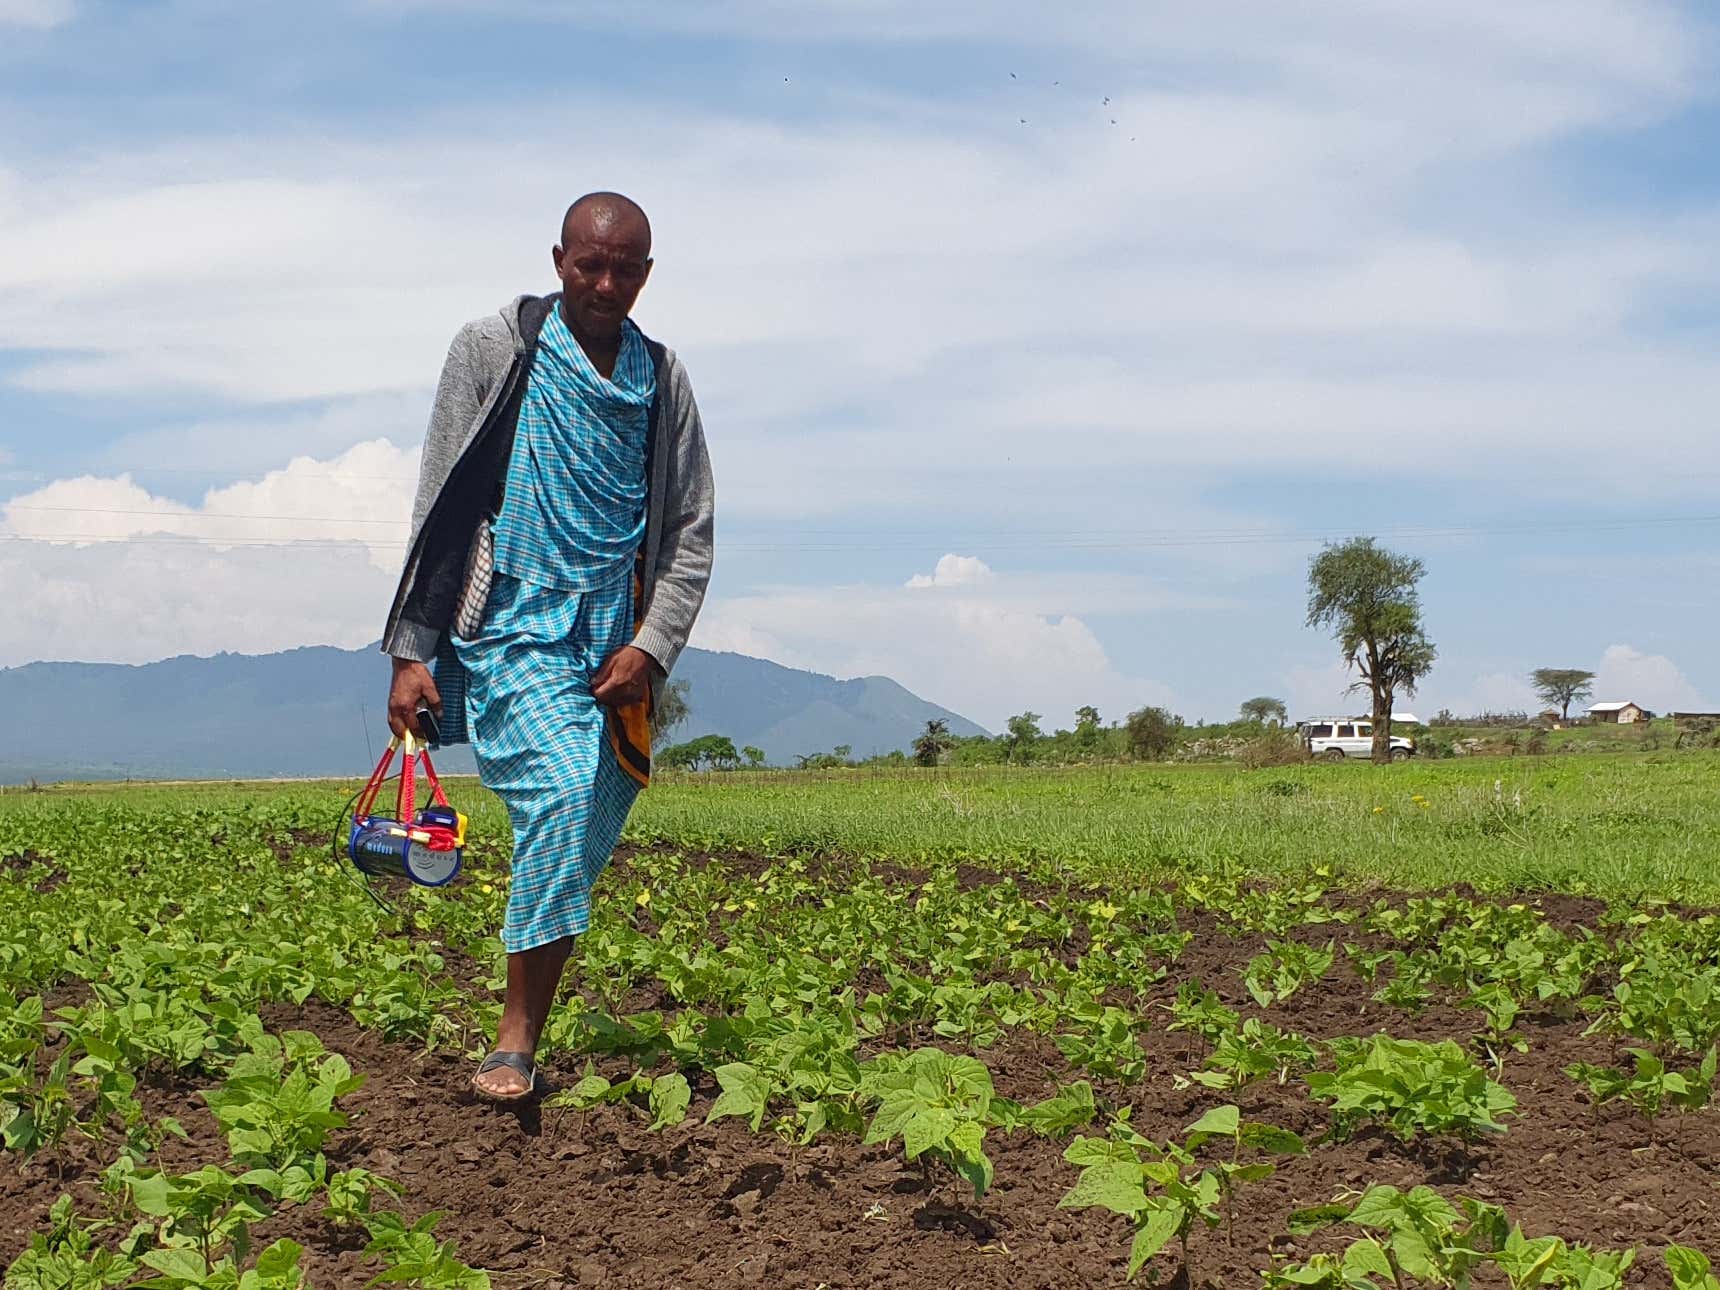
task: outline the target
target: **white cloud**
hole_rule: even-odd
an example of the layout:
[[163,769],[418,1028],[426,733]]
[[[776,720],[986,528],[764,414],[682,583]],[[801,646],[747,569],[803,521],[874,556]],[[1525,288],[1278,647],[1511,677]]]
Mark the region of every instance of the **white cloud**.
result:
[[995,577],[992,569],[981,560],[975,557],[946,554],[939,559],[932,574],[914,574],[905,585],[909,588],[918,589],[972,586],[989,582]]
[[417,470],[417,450],[401,450],[385,439],[360,443],[326,462],[302,456],[254,481],[242,481],[207,491],[200,505],[190,506],[155,496],[126,475],[110,478],[88,476],[56,482],[0,503],[0,535],[14,539],[14,545],[54,543],[99,544],[163,537],[189,538],[219,551],[281,543],[354,543],[378,569],[397,569],[404,553],[413,490],[409,482]]
[[[1189,72],[1186,89],[1117,74],[1110,108],[1050,92],[1024,131],[1004,92],[934,102],[842,89],[810,120],[630,105],[628,140],[583,139],[580,169],[638,193],[657,217],[660,265],[641,314],[688,355],[721,450],[746,467],[740,498],[776,510],[863,504],[881,491],[979,500],[954,482],[991,465],[1019,476],[1103,464],[1112,475],[1084,485],[1102,495],[1129,470],[1348,465],[1383,433],[1415,436],[1419,474],[1472,476],[1538,463],[1552,441],[1577,478],[1610,472],[1616,425],[1643,423],[1639,477],[1720,459],[1700,410],[1720,397],[1707,353],[1642,342],[1639,323],[1665,295],[1713,280],[1712,215],[1590,214],[1525,179],[1517,155],[1537,143],[1682,100],[1699,43],[1666,6],[1529,5],[1506,16],[1479,2],[1420,9],[1328,0],[1297,16],[1275,5],[1107,5],[1105,20],[1029,24],[1036,38],[1150,47]],[[70,159],[13,157],[0,208],[0,343],[30,352],[12,380],[36,390],[126,397],[191,393],[243,404],[424,394],[454,326],[548,280],[547,242],[567,181],[503,139],[515,108],[504,103],[380,137],[275,135],[236,144],[193,139]],[[759,32],[766,23],[931,37],[1009,24],[989,7],[887,3],[673,6],[672,21]],[[1478,208],[1508,196],[1511,218],[1450,220],[1442,210],[1455,184]],[[1209,59],[1252,69],[1215,90]]]
[[[1471,716],[1485,713],[1538,712],[1544,706],[1535,694],[1527,678],[1528,668],[1523,673],[1489,672],[1476,675],[1463,690],[1460,696],[1454,698],[1442,689],[1436,709],[1448,709],[1458,716]],[[1437,686],[1449,679],[1441,675],[1433,684]]]
[[[1504,6],[1484,0],[1448,0],[1435,8],[1393,0],[1318,0],[1286,6],[1267,0],[1183,0],[1144,7],[1130,0],[1091,0],[1072,21],[1049,21],[1044,6],[1032,0],[948,0],[931,6],[919,0],[664,0],[634,14],[635,21],[678,33],[713,31],[761,40],[870,42],[1006,40],[1017,32],[1056,55],[1078,48],[1113,58],[1130,55],[1226,60],[1239,65],[1266,64],[1278,72],[1333,86],[1386,81],[1407,101],[1427,86],[1456,101],[1469,97],[1450,92],[1508,76],[1554,103],[1582,104],[1599,88],[1655,94],[1689,74],[1688,34],[1675,6],[1653,0],[1523,0]],[[552,0],[367,0],[371,7],[387,10],[443,9],[596,25],[607,23],[604,10]],[[1052,61],[1034,56],[1022,68]]]
[[75,12],[75,0],[0,0],[0,26],[18,26],[29,28],[47,29],[61,25],[71,20]]
[[1613,644],[1606,649],[1596,670],[1594,701],[1630,701],[1660,712],[1675,710],[1708,710],[1711,706],[1697,688],[1671,659],[1663,655],[1645,653],[1630,644]]
[[[1588,665],[1596,672],[1592,699],[1572,707],[1575,716],[1590,703],[1604,701],[1634,701],[1655,711],[1706,710],[1709,705],[1698,688],[1669,657],[1646,653],[1629,644],[1609,645],[1598,662]],[[1414,706],[1425,717],[1440,709],[1448,709],[1461,718],[1485,713],[1536,712],[1543,708],[1529,681],[1529,665],[1518,671],[1488,670],[1471,674],[1466,683],[1449,663],[1436,670]],[[1303,711],[1362,711],[1368,706],[1366,696],[1340,697],[1349,677],[1339,664],[1299,668],[1292,673],[1293,708]]]
[[[1055,720],[1081,702],[1120,712],[1168,694],[1116,667],[1098,636],[1116,616],[1233,607],[1229,583],[1196,598],[1150,577],[1012,569],[1008,551],[1140,550],[1224,526],[1232,536],[1142,557],[1139,569],[1286,564],[1294,548],[1238,546],[1264,517],[1211,499],[1241,471],[1351,472],[1383,458],[1418,488],[1461,477],[1474,507],[1516,508],[1523,477],[1545,489],[1593,478],[1667,499],[1710,492],[1720,452],[1707,418],[1720,384],[1704,346],[1654,329],[1660,311],[1715,287],[1713,207],[1581,202],[1537,164],[1536,148],[1636,126],[1693,101],[1713,52],[1705,30],[1652,0],[1173,2],[1106,1],[1059,19],[1025,0],[927,5],[916,0],[671,0],[634,16],[666,27],[807,40],[1019,40],[992,89],[887,94],[852,83],[786,87],[780,109],[568,92],[554,102],[566,122],[625,111],[626,138],[583,132],[568,167],[544,168],[538,147],[504,143],[542,97],[448,103],[438,115],[226,134],[0,152],[0,345],[7,379],[55,401],[145,409],[149,423],[89,459],[101,476],[49,484],[7,512],[7,532],[99,533],[104,546],[0,544],[0,587],[46,609],[0,634],[8,658],[367,640],[395,568],[413,461],[375,441],[415,439],[448,337],[460,322],[549,282],[547,244],[574,172],[635,192],[654,211],[660,262],[640,318],[683,351],[701,393],[722,495],[724,544],[750,523],[766,550],[797,546],[807,516],[845,516],[846,534],[803,543],[903,550],[895,585],[755,587],[714,601],[700,632],[708,642],[835,672],[882,672],[992,724],[1028,705]],[[323,551],[187,545],[183,538],[290,533],[273,515],[310,515],[349,547]],[[305,460],[185,506],[145,467],[250,474]],[[1354,706],[1330,666],[1282,678],[1299,710]],[[607,22],[593,7],[497,0],[486,10]],[[791,553],[790,583],[855,578],[840,561]],[[317,479],[363,447],[375,490]],[[943,525],[989,535],[901,583],[922,556],[963,542]],[[1631,426],[1631,471],[1618,480],[1618,426]],[[137,516],[23,511],[56,502]],[[0,17],[70,6],[0,0]],[[23,468],[39,426],[15,426]]]
[[1114,719],[1145,703],[1171,703],[1172,695],[1162,683],[1126,675],[1114,665],[1089,625],[1071,611],[1072,601],[1059,594],[1054,576],[999,573],[954,556],[938,561],[939,576],[955,571],[954,582],[923,574],[899,586],[785,587],[711,601],[699,623],[693,642],[701,647],[767,656],[785,664],[843,676],[888,675],[921,696],[998,730],[1008,716],[1029,709],[1044,714],[1049,724],[1069,724],[1074,709],[1090,702]]
[[29,613],[0,616],[0,667],[43,658],[138,662],[175,654],[231,650],[262,653],[316,642],[354,647],[379,637],[407,534],[416,452],[376,439],[325,460],[301,457],[256,479],[210,489],[195,507],[154,495],[127,476],[63,480],[0,504],[0,603],[29,606]]
[[[174,655],[217,651],[270,652],[314,642],[355,648],[380,637],[394,578],[366,560],[364,546],[239,548],[222,552],[186,539],[157,539],[147,543],[27,544],[0,539],[0,601],[29,607],[27,613],[0,614],[0,667],[48,659],[139,663]],[[386,670],[378,658],[379,689]]]

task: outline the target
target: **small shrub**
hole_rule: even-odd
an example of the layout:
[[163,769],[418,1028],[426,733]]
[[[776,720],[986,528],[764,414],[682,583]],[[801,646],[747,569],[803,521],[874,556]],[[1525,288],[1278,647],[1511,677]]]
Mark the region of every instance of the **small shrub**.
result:
[[1131,755],[1142,760],[1162,760],[1169,756],[1182,736],[1184,724],[1181,718],[1160,707],[1149,706],[1128,714],[1125,724],[1126,740]]
[[1253,770],[1303,764],[1311,759],[1306,745],[1293,731],[1285,729],[1268,729],[1259,736],[1244,743],[1235,754],[1235,759],[1247,769]]

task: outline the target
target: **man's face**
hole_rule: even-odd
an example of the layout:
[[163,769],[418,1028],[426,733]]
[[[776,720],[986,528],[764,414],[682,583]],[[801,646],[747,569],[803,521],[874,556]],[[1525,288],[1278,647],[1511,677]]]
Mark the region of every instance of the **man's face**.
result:
[[648,277],[652,266],[648,232],[631,220],[594,218],[582,215],[570,220],[564,231],[563,245],[554,248],[554,263],[563,286],[564,306],[573,331],[583,337],[604,342],[617,341],[623,325]]

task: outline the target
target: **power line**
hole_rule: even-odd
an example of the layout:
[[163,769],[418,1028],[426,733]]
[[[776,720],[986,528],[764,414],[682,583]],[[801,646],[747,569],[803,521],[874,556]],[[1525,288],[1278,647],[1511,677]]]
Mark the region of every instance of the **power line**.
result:
[[221,512],[164,512],[158,510],[63,506],[46,506],[20,503],[12,504],[0,503],[0,508],[22,511],[52,513],[137,516],[145,516],[174,521],[210,519],[271,522],[407,525],[410,520],[333,516],[263,515]]
[[[1321,541],[1357,531],[1354,526],[1338,529],[1269,531],[1245,529],[1096,531],[1041,532],[1005,531],[1011,540],[985,540],[980,545],[986,550],[1116,550],[1289,544]],[[1396,540],[1516,535],[1542,533],[1577,533],[1717,524],[1720,515],[1647,517],[1615,520],[1519,522],[1484,525],[1414,526],[1374,530],[1374,536]],[[362,546],[405,549],[406,541],[352,537],[255,538],[159,533],[130,535],[78,533],[44,534],[0,534],[0,541],[58,544],[89,543],[301,548]],[[728,541],[721,544],[725,551],[741,553],[834,553],[860,551],[924,551],[925,540],[909,540],[899,531],[894,541],[825,542],[811,541]],[[402,521],[313,520],[303,517],[231,517],[265,519],[275,522],[406,523]],[[951,530],[924,530],[926,537],[949,541],[974,537]],[[64,508],[93,514],[114,513],[95,508]]]
[[[137,466],[119,467],[102,467],[103,475],[88,470],[74,476],[16,469],[0,470],[0,481],[28,482],[41,481],[58,481],[68,478],[91,477],[107,480],[123,476],[167,475],[194,478],[214,478],[232,481],[228,486],[246,483],[251,476],[287,476],[290,471],[285,467],[230,466],[226,467],[182,468],[155,466]],[[322,471],[312,472],[293,469],[289,473],[292,479],[329,479],[383,481],[417,483],[417,474],[391,475],[367,472]]]
[[379,541],[356,537],[350,538],[258,539],[244,538],[227,538],[187,535],[117,535],[83,534],[41,535],[0,534],[0,542],[52,545],[154,545],[232,548],[314,548],[383,547],[404,550],[408,544],[400,541]]
[[[1151,545],[1161,538],[1176,544],[1191,542],[1272,542],[1314,540],[1358,532],[1358,525],[1277,530],[1254,527],[1035,529],[1017,527],[982,529],[946,525],[918,528],[875,526],[862,529],[817,529],[796,526],[794,533],[803,537],[868,537],[882,533],[898,539],[1002,536],[1028,541],[1072,542],[1084,546],[1087,539],[1129,539]],[[1644,516],[1604,519],[1521,521],[1456,525],[1406,525],[1372,530],[1375,536],[1404,538],[1462,536],[1519,532],[1575,532],[1720,523],[1719,515]],[[230,512],[163,512],[159,510],[0,503],[2,509],[47,513],[149,517],[176,523],[205,520],[313,524],[409,526],[411,520],[344,516],[264,515]],[[812,544],[800,540],[762,543],[741,541],[724,542],[726,548],[802,549]],[[858,546],[894,549],[898,543],[832,544],[841,547]],[[41,534],[43,540],[80,540],[71,535]],[[115,540],[127,535],[85,535],[89,538]],[[226,538],[206,538],[225,545]],[[282,541],[312,540],[291,538]]]

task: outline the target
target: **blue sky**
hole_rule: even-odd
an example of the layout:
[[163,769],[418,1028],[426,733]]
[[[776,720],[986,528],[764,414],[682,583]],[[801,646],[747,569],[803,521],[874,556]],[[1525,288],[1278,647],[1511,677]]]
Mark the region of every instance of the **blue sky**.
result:
[[1712,583],[1720,567],[1720,438],[1713,434],[1720,194],[1714,66],[1720,31],[1702,8],[1660,2],[1097,0],[1083,6],[871,0],[682,0],[637,7],[525,0],[333,0],[246,7],[206,0],[0,0],[0,601],[0,667],[39,658],[119,659],[374,640],[393,584],[429,391],[458,324],[550,283],[548,252],[565,201],[592,187],[628,190],[653,212],[659,265],[637,316],[686,359],[705,411],[720,488],[718,571],[696,641],[843,675],[882,672],[991,726],[1027,707],[1063,724],[1086,701],[1113,717],[1148,701],[1214,720],[1254,693],[1282,694],[1300,712],[1350,705],[1334,646],[1301,626],[1305,562],[1322,540],[1367,532],[1426,559],[1428,626],[1442,656],[1415,709],[1521,706],[1535,665],[1598,669],[1605,694],[1661,708],[1720,705]]

